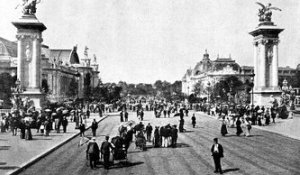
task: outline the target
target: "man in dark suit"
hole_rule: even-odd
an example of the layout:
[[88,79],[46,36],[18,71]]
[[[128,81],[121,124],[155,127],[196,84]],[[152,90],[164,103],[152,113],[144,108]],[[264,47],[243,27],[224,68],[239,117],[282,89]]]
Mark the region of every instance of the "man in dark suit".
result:
[[223,149],[222,145],[218,143],[218,138],[214,138],[213,141],[214,139],[214,144],[212,146],[211,151],[214,161],[215,167],[215,171],[214,171],[215,173],[219,172],[220,174],[224,173],[222,172],[221,163],[221,158],[224,157],[223,153]]
[[113,149],[114,148],[113,144],[112,144],[107,140],[109,140],[109,136],[106,136],[106,140],[102,143],[101,148],[101,153],[103,156],[104,161],[104,165],[105,169],[108,169],[109,167],[109,161],[110,153],[110,149]]
[[123,122],[125,118],[125,122],[129,121],[128,120],[128,113],[125,108],[120,114],[120,121]]
[[96,164],[99,160],[99,149],[98,144],[94,141],[96,140],[94,136],[89,142],[87,148],[86,152],[89,157],[90,162],[90,166],[92,170],[95,166],[96,168]]

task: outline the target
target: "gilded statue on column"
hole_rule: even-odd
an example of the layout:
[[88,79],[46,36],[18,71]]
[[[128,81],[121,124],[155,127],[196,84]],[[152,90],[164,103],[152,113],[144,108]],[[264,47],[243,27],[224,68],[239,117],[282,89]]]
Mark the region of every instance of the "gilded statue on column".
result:
[[269,5],[264,5],[261,3],[257,2],[255,2],[263,8],[259,9],[258,15],[259,17],[259,21],[262,22],[271,22],[272,10],[276,10],[280,11],[282,10],[276,7],[272,7],[272,4],[270,3],[267,4]]
[[24,15],[35,15],[36,11],[36,4],[40,3],[42,1],[40,0],[21,0],[23,1],[19,4],[18,4],[16,8],[18,8],[20,6],[23,8],[22,11]]

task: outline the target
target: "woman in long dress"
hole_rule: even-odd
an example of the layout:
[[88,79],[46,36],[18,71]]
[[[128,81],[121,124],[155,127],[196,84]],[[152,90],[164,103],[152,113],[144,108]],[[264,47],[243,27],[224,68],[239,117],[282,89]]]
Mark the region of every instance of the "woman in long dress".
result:
[[225,119],[225,115],[222,120],[221,129],[221,135],[224,136],[227,134],[228,134],[227,128],[227,124]]
[[238,116],[236,123],[236,127],[237,131],[236,132],[237,136],[240,136],[241,133],[243,133],[243,131],[241,127],[241,123],[242,124],[239,117]]
[[250,131],[252,127],[251,126],[251,122],[249,118],[247,118],[245,119],[245,123],[246,131],[245,136],[248,137],[250,136]]

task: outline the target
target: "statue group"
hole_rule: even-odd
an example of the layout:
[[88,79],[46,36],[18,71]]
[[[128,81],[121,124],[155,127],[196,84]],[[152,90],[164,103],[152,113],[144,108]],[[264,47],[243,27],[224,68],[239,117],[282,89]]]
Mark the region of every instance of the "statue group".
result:
[[261,6],[263,8],[259,9],[258,17],[259,15],[259,21],[262,22],[271,22],[272,10],[277,10],[281,11],[282,10],[276,7],[272,7],[272,5],[270,2],[268,5],[264,5],[261,3],[257,2],[257,4]]
[[17,7],[22,6],[23,9],[22,10],[23,14],[26,15],[35,15],[36,11],[36,4],[40,3],[41,0],[22,0],[22,2],[15,8],[19,8]]

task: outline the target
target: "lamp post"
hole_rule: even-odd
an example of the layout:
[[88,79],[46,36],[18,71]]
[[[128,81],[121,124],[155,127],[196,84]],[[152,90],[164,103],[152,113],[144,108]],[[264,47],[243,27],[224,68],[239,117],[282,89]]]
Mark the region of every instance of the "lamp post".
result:
[[207,85],[208,85],[208,104],[210,101],[210,85],[211,85],[209,81]]
[[254,86],[254,79],[255,75],[254,72],[251,76],[250,74],[251,78],[251,87],[252,85],[251,93],[251,106],[254,106],[254,92],[253,94]]

